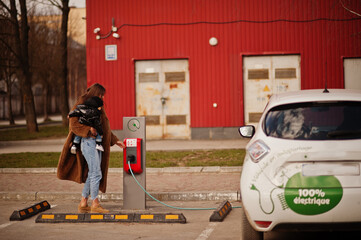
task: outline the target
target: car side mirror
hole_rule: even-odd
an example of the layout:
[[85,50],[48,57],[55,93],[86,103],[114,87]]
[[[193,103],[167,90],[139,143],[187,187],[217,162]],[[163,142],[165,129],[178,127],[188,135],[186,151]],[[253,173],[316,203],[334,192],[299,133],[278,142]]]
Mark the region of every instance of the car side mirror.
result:
[[239,128],[239,132],[242,137],[248,138],[252,138],[255,133],[255,127],[252,125],[245,125],[247,126],[243,126]]

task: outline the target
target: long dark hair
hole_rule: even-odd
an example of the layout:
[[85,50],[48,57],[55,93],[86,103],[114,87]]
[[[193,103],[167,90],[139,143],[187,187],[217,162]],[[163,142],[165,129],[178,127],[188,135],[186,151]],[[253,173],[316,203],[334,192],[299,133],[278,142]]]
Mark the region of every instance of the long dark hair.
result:
[[106,92],[106,90],[102,85],[98,83],[94,83],[94,84],[87,88],[86,92],[79,98],[76,105],[84,103],[87,99],[88,99],[95,96],[97,97],[102,96],[104,96]]

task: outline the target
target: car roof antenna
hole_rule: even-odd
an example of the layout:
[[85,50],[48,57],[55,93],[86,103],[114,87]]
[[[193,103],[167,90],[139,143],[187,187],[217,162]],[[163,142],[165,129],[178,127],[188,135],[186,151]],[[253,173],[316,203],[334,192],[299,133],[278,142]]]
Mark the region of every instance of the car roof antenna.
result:
[[323,92],[324,93],[329,93],[329,90],[327,88],[327,61],[326,59],[326,63],[325,78],[325,88]]

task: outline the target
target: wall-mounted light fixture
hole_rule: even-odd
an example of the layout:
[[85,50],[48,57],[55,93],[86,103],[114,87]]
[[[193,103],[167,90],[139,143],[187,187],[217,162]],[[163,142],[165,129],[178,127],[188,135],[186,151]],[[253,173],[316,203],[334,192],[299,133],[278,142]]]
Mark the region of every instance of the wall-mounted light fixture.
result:
[[216,46],[218,43],[218,39],[215,37],[211,37],[209,40],[209,44],[212,46]]
[[111,31],[106,34],[102,35],[101,33],[101,29],[98,27],[94,29],[94,34],[96,34],[96,39],[98,40],[107,38],[112,35],[114,38],[119,39],[120,37],[121,36],[117,33],[118,29],[115,25],[114,18],[112,18],[112,24]]

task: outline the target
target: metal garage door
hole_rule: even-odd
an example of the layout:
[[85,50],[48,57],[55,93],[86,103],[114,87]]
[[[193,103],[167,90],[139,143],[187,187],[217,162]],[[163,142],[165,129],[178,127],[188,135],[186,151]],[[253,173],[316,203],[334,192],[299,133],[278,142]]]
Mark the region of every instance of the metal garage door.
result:
[[299,90],[301,85],[300,82],[300,55],[286,55],[284,56],[248,56],[243,58],[244,86],[244,94],[245,124],[254,124],[258,122],[263,111],[271,95],[277,93]]
[[146,133],[148,139],[190,139],[190,111],[189,88],[189,79],[188,60],[160,60],[154,61],[136,61],[136,107],[137,116],[146,116],[147,131]]

